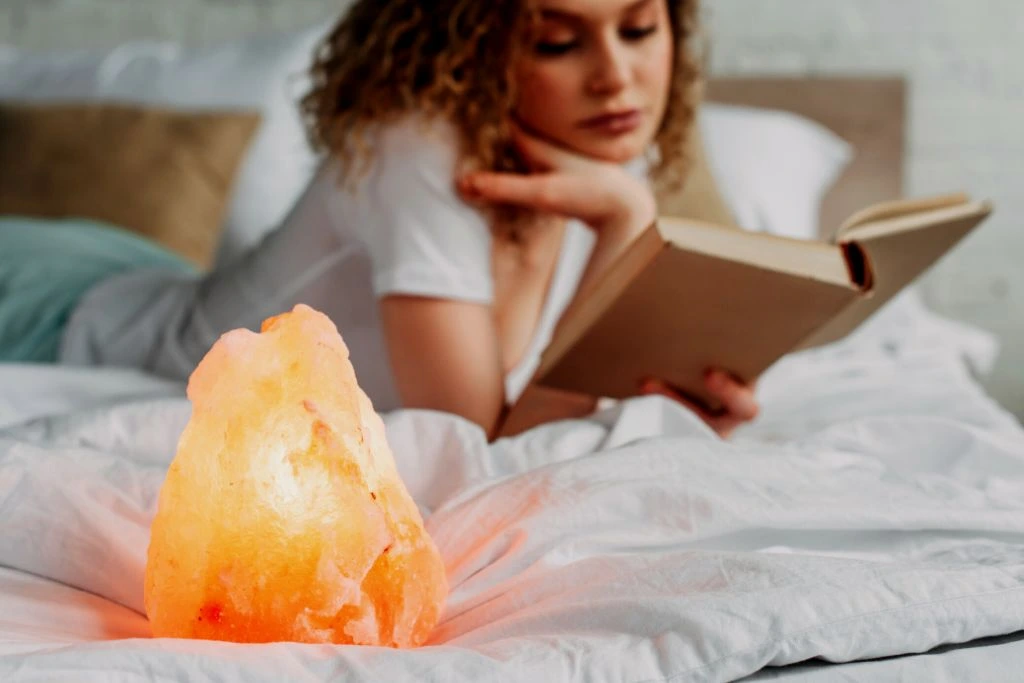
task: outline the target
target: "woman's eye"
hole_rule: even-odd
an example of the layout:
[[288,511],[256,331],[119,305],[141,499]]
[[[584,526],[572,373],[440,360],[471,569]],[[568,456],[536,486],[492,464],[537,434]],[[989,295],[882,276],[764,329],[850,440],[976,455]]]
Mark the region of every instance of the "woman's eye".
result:
[[625,40],[632,41],[639,41],[654,34],[659,27],[655,24],[650,26],[640,27],[631,27],[621,29],[620,34]]
[[577,47],[579,41],[574,40],[570,41],[546,42],[539,42],[535,44],[535,52],[541,56],[559,56],[568,53]]

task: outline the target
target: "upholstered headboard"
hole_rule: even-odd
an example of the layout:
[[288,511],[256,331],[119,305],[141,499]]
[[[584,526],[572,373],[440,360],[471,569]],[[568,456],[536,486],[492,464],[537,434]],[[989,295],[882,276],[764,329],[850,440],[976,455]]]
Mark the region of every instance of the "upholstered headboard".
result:
[[904,79],[897,77],[753,77],[714,77],[707,85],[706,99],[714,102],[785,110],[801,115],[825,125],[853,146],[855,158],[826,198],[822,209],[821,224],[823,236],[829,235],[850,214],[870,203],[902,196],[903,190],[907,87]]

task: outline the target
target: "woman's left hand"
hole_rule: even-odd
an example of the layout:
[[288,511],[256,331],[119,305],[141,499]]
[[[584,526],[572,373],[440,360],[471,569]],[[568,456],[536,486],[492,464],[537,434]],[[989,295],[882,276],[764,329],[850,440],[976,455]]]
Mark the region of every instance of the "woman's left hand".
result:
[[709,392],[719,400],[723,407],[721,411],[713,413],[685,397],[660,380],[653,379],[645,381],[641,387],[641,394],[665,396],[685,405],[697,414],[723,438],[728,438],[737,427],[756,418],[759,412],[759,406],[755,396],[755,387],[740,382],[725,372],[714,370],[705,374],[705,384]]

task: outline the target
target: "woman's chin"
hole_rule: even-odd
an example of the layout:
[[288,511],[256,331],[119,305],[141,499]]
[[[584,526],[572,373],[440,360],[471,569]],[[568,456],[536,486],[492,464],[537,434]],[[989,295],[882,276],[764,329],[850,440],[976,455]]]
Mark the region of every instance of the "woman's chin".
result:
[[615,138],[602,137],[597,139],[591,138],[581,140],[575,146],[578,152],[595,159],[602,161],[619,164],[624,164],[631,161],[644,154],[651,141],[648,135],[629,135]]

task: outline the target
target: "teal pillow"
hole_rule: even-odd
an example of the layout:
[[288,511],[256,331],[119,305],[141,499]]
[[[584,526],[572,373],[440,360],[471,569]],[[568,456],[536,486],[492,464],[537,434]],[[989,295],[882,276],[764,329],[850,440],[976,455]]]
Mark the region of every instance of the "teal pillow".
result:
[[0,216],[0,362],[52,362],[56,360],[64,327],[81,296],[91,287],[107,277],[130,270],[145,268],[168,268],[185,272],[195,272],[194,266],[154,242],[112,225],[85,219],[42,219],[13,216]]

